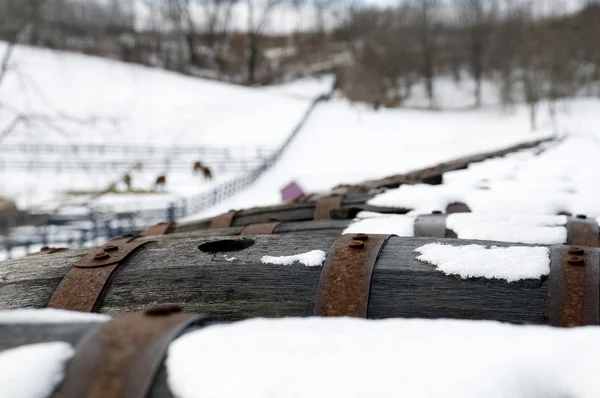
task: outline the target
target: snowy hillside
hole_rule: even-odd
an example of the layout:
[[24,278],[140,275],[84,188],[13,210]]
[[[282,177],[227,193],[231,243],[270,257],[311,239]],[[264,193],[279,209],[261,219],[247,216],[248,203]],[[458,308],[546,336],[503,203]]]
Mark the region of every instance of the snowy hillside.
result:
[[[260,149],[264,155],[281,144],[303,115],[311,100],[310,96],[292,97],[275,89],[267,90],[241,87],[189,77],[154,69],[76,54],[20,46],[16,49],[10,62],[11,69],[0,87],[0,133],[8,129],[17,117],[25,116],[11,133],[0,138],[0,146],[23,143],[134,145],[149,145],[161,147],[183,146],[227,148],[232,156],[255,157]],[[132,167],[122,167],[110,172],[96,172],[80,169],[58,171],[54,168],[35,171],[2,169],[2,160],[39,161],[37,155],[0,152],[0,196],[16,199],[20,207],[61,202],[63,191],[103,190]],[[160,195],[108,198],[108,202],[142,200],[165,204],[177,197],[184,197],[203,191],[232,176],[229,172],[214,171],[216,179],[209,183],[191,173],[194,161],[206,161],[200,153],[183,159],[167,157],[156,159],[131,155],[119,157],[118,161],[134,163],[163,162],[174,160],[187,164],[186,168],[167,174],[166,195]],[[154,169],[133,174],[133,189],[150,190],[158,174],[166,174],[166,170]],[[111,160],[108,155],[91,158],[82,155],[72,156],[74,162],[103,161]],[[51,160],[63,159],[63,154],[57,154]],[[7,46],[0,42],[0,55]]]
[[280,189],[294,180],[307,192],[328,190],[339,184],[356,182],[425,167],[458,157],[508,146],[520,142],[551,135],[555,132],[580,136],[592,145],[600,124],[595,112],[600,103],[596,100],[578,100],[562,106],[562,111],[554,127],[546,112],[536,134],[530,131],[527,112],[524,106],[509,114],[492,107],[477,111],[469,110],[434,112],[411,110],[381,110],[377,112],[360,106],[353,106],[340,98],[322,105],[315,113],[303,131],[292,144],[279,163],[259,180],[254,187],[198,216],[211,216],[236,208],[246,208],[258,205],[275,204],[281,201]]

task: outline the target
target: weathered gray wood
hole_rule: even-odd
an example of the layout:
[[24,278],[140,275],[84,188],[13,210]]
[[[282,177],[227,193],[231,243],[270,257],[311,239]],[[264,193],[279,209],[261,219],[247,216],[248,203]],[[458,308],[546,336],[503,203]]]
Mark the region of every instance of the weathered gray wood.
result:
[[[212,315],[221,320],[235,320],[251,317],[310,316],[320,274],[321,267],[308,267],[298,264],[288,266],[261,264],[263,255],[285,256],[316,250],[328,251],[336,236],[322,234],[312,236],[278,235],[252,237],[255,243],[247,249],[229,252],[206,253],[199,250],[198,246],[206,242],[234,241],[247,238],[230,237],[163,239],[159,242],[149,244],[131,256],[115,275],[100,312],[112,314],[142,310],[150,306],[168,303],[180,304],[189,312]],[[431,265],[416,260],[415,248],[431,242],[441,242],[455,245],[470,244],[475,241],[425,238],[393,238],[386,245],[374,271],[369,308],[369,318],[398,317],[492,319],[514,322],[543,323],[543,306],[548,290],[544,279],[516,283],[488,280],[463,280],[441,274]],[[69,269],[87,250],[79,250],[8,261],[0,267],[0,308],[44,307],[58,284]],[[515,245],[499,242],[482,242],[499,246]]]

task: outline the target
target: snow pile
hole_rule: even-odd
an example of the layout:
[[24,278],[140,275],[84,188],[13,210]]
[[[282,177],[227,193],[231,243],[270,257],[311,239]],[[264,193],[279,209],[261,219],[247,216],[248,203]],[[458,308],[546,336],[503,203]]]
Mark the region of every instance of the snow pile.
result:
[[22,309],[6,310],[0,311],[0,325],[5,325],[29,323],[39,324],[46,323],[69,323],[92,322],[105,322],[110,320],[110,316],[101,314],[77,312],[50,308],[44,309]]
[[48,398],[63,379],[66,365],[74,354],[74,349],[70,344],[62,342],[45,343],[26,345],[0,352],[0,395],[4,398]]
[[600,379],[596,376],[600,363],[600,328],[561,329],[542,326],[519,326],[486,321],[426,320],[364,320],[345,318],[329,319],[307,318],[278,320],[256,319],[228,325],[217,325],[185,335],[170,345],[167,361],[168,383],[175,396],[182,398],[261,398],[266,397],[305,398],[362,398],[367,397],[390,398],[404,397],[417,398],[443,397],[456,398],[560,398],[564,397],[593,398],[600,396]]
[[298,262],[306,266],[313,267],[322,266],[322,265],[326,258],[326,252],[319,250],[314,250],[309,252],[290,256],[263,256],[260,261],[265,264],[286,265],[291,265]]
[[[373,218],[366,218],[358,219],[347,227],[342,234],[362,233],[373,234],[394,234],[399,236],[408,237],[414,236],[414,217],[402,215],[390,215],[385,217],[376,216]],[[361,217],[365,217],[364,213]]]
[[453,202],[463,202],[475,213],[555,215],[564,212],[574,214],[584,214],[595,217],[600,216],[600,203],[597,199],[600,194],[595,162],[600,155],[600,143],[590,136],[573,135],[547,148],[541,153],[531,150],[470,165],[467,169],[446,173],[443,185],[404,185],[381,194],[368,201],[369,205],[414,209],[413,213],[427,213],[433,210],[443,210]]
[[554,216],[502,215],[479,213],[457,213],[448,215],[446,222],[446,228],[454,231],[459,239],[473,239],[503,241],[538,244],[564,244],[567,239],[567,231],[565,227],[567,220],[567,216]]
[[481,245],[465,245],[457,246],[435,243],[429,243],[414,250],[420,254],[417,259],[435,265],[438,270],[446,274],[459,276],[463,278],[479,277],[493,279],[501,279],[512,282],[524,279],[537,279],[550,273],[550,266],[549,250],[544,247],[501,247],[493,246],[489,248]]

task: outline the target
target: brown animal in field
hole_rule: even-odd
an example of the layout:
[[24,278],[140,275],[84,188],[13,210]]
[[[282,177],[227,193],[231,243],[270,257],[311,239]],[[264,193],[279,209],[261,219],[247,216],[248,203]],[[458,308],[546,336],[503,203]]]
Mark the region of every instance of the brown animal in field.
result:
[[130,191],[132,190],[132,179],[130,174],[125,174],[122,179],[123,183],[127,186],[127,190]]
[[213,178],[211,169],[208,167],[202,167],[202,172],[204,177],[208,180],[212,180]]
[[202,162],[198,161],[197,160],[194,164],[193,169],[194,174],[198,174],[199,173],[204,171],[202,170],[204,166],[203,166]]
[[213,178],[211,169],[208,167],[203,165],[202,162],[198,161],[194,163],[194,169],[193,167],[194,174],[202,173],[205,179],[212,180],[212,177]]
[[164,188],[166,184],[166,176],[162,175],[160,176],[158,176],[156,180],[154,185],[154,189],[155,191],[158,190],[159,186],[164,190]]

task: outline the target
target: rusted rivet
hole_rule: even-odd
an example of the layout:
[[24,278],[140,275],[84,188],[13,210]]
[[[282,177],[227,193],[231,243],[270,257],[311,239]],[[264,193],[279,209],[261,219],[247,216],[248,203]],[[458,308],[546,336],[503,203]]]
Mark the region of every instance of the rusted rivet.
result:
[[109,254],[105,252],[101,252],[94,255],[94,260],[98,260],[97,261],[108,259],[110,256]]
[[437,215],[442,214],[442,211],[438,210],[435,210],[430,213],[433,214]]
[[568,259],[568,263],[574,265],[580,265],[584,264],[584,259],[582,256],[578,256],[574,255],[575,256],[569,256]]
[[579,214],[575,216],[577,217],[575,218],[582,219],[587,219],[587,215],[583,214]]
[[350,242],[349,245],[350,248],[354,248],[356,249],[365,247],[364,246],[364,242],[359,240],[354,240]]
[[147,309],[143,312],[147,315],[152,316],[160,316],[169,315],[173,313],[175,313],[182,312],[182,308],[178,305],[174,304],[166,304]]
[[571,247],[568,249],[568,253],[571,255],[583,255],[584,253],[584,249],[580,247]]
[[368,235],[364,233],[358,233],[353,236],[353,239],[356,240],[363,241],[368,240]]
[[103,250],[106,252],[117,251],[119,249],[118,246],[114,245],[106,245]]

